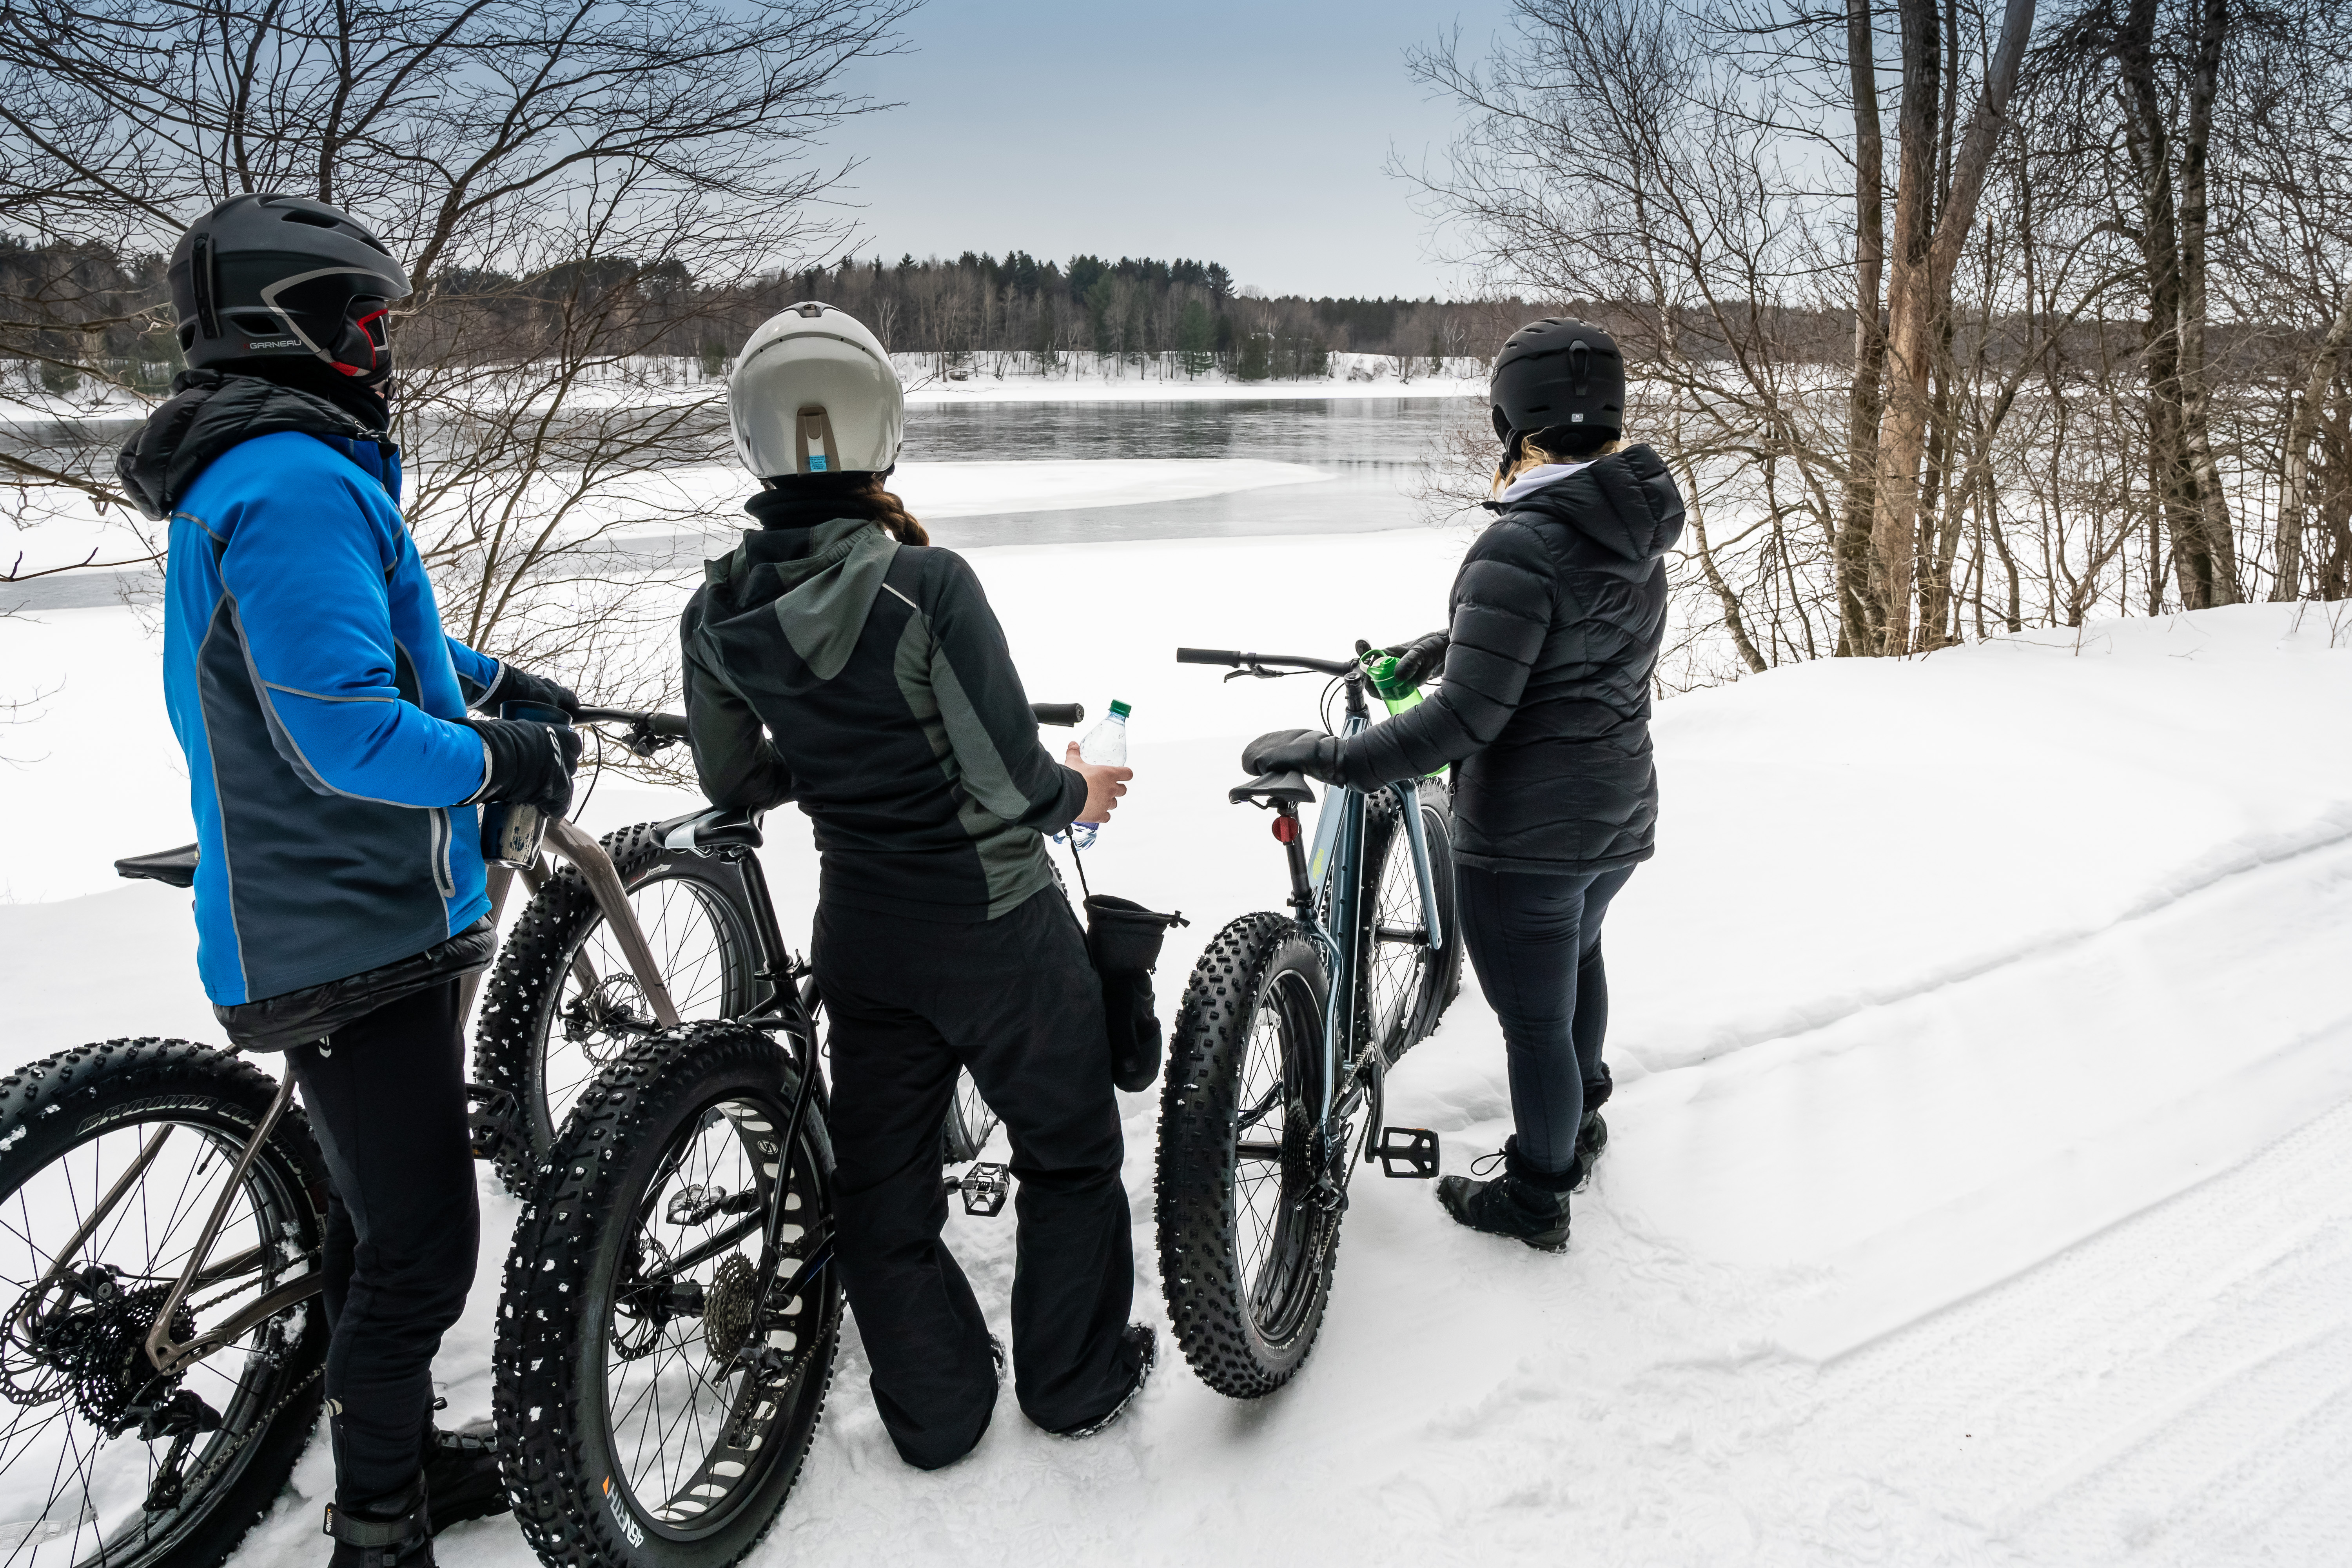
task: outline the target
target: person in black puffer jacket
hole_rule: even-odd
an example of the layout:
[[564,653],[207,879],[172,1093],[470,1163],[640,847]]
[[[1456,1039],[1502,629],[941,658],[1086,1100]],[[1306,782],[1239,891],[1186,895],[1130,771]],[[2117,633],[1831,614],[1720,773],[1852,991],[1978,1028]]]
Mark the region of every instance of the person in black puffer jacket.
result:
[[1608,1005],[1599,936],[1607,906],[1654,848],[1659,795],[1648,728],[1651,686],[1667,610],[1664,554],[1680,536],[1684,503],[1664,461],[1646,445],[1621,446],[1624,383],[1622,357],[1606,331],[1575,320],[1544,319],[1508,339],[1493,373],[1493,419],[1506,447],[1488,507],[1499,515],[1471,548],[1451,591],[1451,627],[1397,648],[1402,678],[1417,682],[1443,665],[1444,683],[1428,700],[1347,741],[1313,731],[1283,731],[1254,742],[1243,761],[1254,773],[1291,769],[1367,791],[1457,763],[1453,833],[1465,944],[1506,1037],[1516,1130],[1496,1181],[1442,1178],[1438,1196],[1458,1221],[1551,1251],[1566,1247],[1569,1193],[1581,1184],[1607,1135],[1597,1111],[1612,1083],[1601,1054]]

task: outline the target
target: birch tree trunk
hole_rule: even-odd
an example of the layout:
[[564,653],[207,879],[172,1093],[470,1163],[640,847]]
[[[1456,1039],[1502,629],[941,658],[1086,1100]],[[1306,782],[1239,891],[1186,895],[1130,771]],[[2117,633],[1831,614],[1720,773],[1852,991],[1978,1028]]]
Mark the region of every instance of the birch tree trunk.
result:
[[2352,287],[2347,288],[2335,317],[2322,340],[2302,395],[2291,409],[2284,448],[2284,480],[2275,539],[2278,576],[2271,596],[2273,602],[2292,601],[2299,596],[2305,522],[2308,506],[2310,474],[2309,450],[2323,400],[2348,343],[2352,343]]
[[1855,132],[1855,279],[1853,368],[1849,397],[1846,466],[1835,544],[1836,573],[1842,623],[1837,650],[1857,657],[1874,652],[1880,639],[1870,587],[1871,538],[1877,445],[1886,350],[1882,296],[1885,271],[1884,150],[1869,0],[1846,0],[1848,68]]
[[2194,54],[2181,153],[2179,376],[2183,442],[2211,568],[2210,603],[2227,604],[2240,601],[2233,536],[2226,497],[2210,442],[2206,357],[2209,149],[2222,49],[2231,18],[2231,0],[2202,0],[2194,15]]
[[1921,471],[1928,426],[1929,376],[1949,305],[1953,275],[1973,222],[1995,142],[2004,126],[2034,16],[2034,0],[2007,0],[1998,45],[1951,168],[1944,208],[1929,221],[1939,132],[1940,22],[1934,0],[1900,0],[1906,79],[1897,135],[1902,139],[1888,298],[1887,392],[1879,432],[1873,525],[1873,581],[1881,623],[1878,653],[1896,656],[1911,649],[1911,608]]

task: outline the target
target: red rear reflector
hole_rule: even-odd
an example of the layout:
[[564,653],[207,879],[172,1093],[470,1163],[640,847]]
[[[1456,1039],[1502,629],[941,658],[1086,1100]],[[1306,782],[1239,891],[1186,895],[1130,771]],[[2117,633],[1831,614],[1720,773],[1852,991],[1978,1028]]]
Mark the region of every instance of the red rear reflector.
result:
[[1272,825],[1273,835],[1279,842],[1287,845],[1297,841],[1299,836],[1299,823],[1294,816],[1277,815]]

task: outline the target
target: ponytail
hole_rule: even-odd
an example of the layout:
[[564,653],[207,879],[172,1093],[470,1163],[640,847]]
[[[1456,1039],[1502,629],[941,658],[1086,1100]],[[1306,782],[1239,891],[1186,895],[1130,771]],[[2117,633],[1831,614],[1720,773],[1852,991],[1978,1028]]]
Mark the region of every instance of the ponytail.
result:
[[921,546],[929,544],[928,532],[920,522],[906,510],[899,497],[884,488],[886,476],[877,472],[866,476],[866,483],[856,493],[871,510],[872,518],[902,544]]

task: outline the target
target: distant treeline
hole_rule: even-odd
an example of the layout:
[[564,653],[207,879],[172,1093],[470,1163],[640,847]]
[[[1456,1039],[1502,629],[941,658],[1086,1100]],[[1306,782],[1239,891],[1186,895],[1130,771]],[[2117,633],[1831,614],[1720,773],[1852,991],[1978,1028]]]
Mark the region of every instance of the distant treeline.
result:
[[[778,271],[752,282],[705,288],[674,263],[644,268],[613,258],[521,277],[482,268],[448,269],[425,282],[402,330],[463,357],[492,362],[528,359],[558,317],[576,321],[583,311],[628,321],[633,349],[695,355],[715,369],[766,315],[801,300],[822,299],[863,319],[893,352],[943,355],[1020,353],[1050,368],[1065,354],[1171,355],[1192,374],[1220,370],[1245,380],[1328,375],[1332,353],[1374,353],[1425,362],[1486,353],[1530,311],[1517,300],[1450,303],[1435,300],[1273,297],[1236,290],[1230,270],[1216,262],[1079,256],[1059,263],[1016,250],[1002,257],[967,252],[954,259],[845,260],[833,267]],[[0,292],[11,306],[0,326],[0,355],[41,361],[44,381],[61,393],[100,365],[142,387],[160,386],[178,365],[161,256],[122,257],[100,245],[34,246],[0,235]]]
[[1525,313],[1517,302],[1449,303],[1432,299],[1270,296],[1237,291],[1229,269],[1213,261],[1076,256],[1061,264],[1013,250],[1002,258],[968,251],[952,260],[904,257],[894,266],[875,258],[778,277],[774,305],[819,298],[860,316],[896,352],[954,354],[991,351],[1025,353],[1050,365],[1061,353],[1174,354],[1195,374],[1219,367],[1244,379],[1311,377],[1327,374],[1331,353],[1349,352],[1431,360],[1488,353]]

